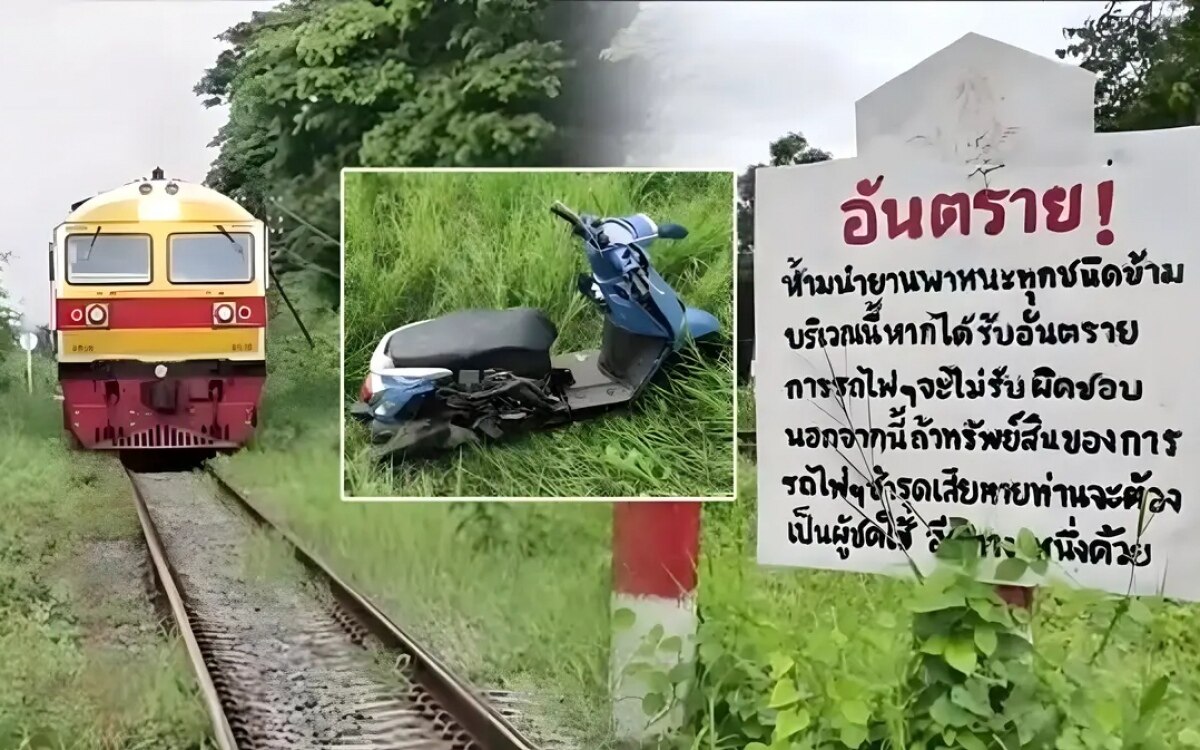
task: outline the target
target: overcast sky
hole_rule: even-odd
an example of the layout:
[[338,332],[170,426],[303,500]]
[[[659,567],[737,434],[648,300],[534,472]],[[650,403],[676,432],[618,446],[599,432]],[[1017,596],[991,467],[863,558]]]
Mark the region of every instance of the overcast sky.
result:
[[[214,37],[229,26],[275,4],[250,0],[26,0],[10,1],[0,28],[0,90],[5,92],[6,113],[0,122],[8,189],[0,204],[1,250],[16,251],[4,285],[36,324],[48,320],[47,243],[72,202],[147,174],[160,164],[171,177],[202,181],[215,154],[205,148],[226,116],[222,110],[205,110],[191,89],[222,48]],[[814,144],[842,157],[854,154],[854,101],[971,30],[1049,56],[1062,42],[1061,29],[1100,11],[1102,2],[662,2],[646,4],[635,29],[658,55],[674,85],[654,97],[671,114],[659,123],[662,137],[643,164],[737,169],[767,158],[766,144],[789,130],[801,130]]]
[[245,0],[56,0],[5,0],[0,32],[0,89],[6,98],[0,133],[7,188],[0,203],[1,250],[15,252],[4,285],[34,323],[47,323],[50,297],[47,254],[53,228],[64,218],[73,202],[146,175],[159,165],[171,176],[190,181],[202,181],[215,154],[205,148],[225,119],[224,111],[206,110],[192,89],[223,47],[214,37],[230,26],[276,3]]
[[1061,31],[1103,11],[1105,2],[1024,2],[645,2],[631,30],[635,44],[657,56],[670,83],[653,94],[664,114],[657,124],[655,141],[641,160],[645,165],[738,168],[768,159],[767,144],[790,130],[800,130],[812,144],[840,156],[854,156],[854,101],[971,31],[1050,57],[1064,42]]

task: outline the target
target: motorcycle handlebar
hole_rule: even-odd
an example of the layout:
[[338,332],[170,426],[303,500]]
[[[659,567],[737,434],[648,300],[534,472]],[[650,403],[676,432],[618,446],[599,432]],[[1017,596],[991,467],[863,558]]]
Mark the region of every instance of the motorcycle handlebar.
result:
[[[571,225],[575,234],[586,239],[593,234],[580,216],[576,214],[559,201],[555,201],[550,207],[551,212]],[[681,225],[669,223],[661,225],[657,229],[656,236],[666,239],[675,240],[686,238],[689,231]]]
[[555,201],[550,207],[550,211],[554,214],[570,224],[576,231],[580,231],[582,225],[582,221],[579,216],[574,213],[559,201]]

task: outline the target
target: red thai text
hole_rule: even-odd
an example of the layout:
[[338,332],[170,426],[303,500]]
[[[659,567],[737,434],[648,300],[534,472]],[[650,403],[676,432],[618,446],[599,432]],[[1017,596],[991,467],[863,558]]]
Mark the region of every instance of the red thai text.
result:
[[852,246],[870,245],[882,237],[918,239],[927,234],[937,239],[950,234],[967,236],[980,231],[989,236],[999,235],[1005,230],[1010,214],[1026,235],[1037,232],[1068,233],[1079,229],[1083,222],[1085,202],[1092,203],[1100,228],[1096,234],[1096,242],[1102,246],[1112,245],[1115,238],[1110,226],[1113,197],[1113,180],[1108,180],[1088,189],[1081,183],[1068,186],[1056,185],[1039,192],[1031,188],[1003,189],[983,188],[970,195],[964,192],[940,193],[927,200],[917,196],[901,199],[894,197],[883,198],[876,206],[875,201],[884,181],[882,174],[873,180],[863,179],[856,182],[856,195],[842,203],[840,207],[844,215],[843,236],[845,243]]

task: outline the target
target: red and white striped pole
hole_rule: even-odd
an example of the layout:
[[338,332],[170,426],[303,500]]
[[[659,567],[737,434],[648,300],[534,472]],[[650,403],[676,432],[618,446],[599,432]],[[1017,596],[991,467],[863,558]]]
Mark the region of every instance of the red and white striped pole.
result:
[[[610,658],[614,731],[618,741],[641,741],[679,727],[682,722],[682,695],[658,713],[647,715],[642,700],[652,690],[645,674],[626,674],[629,663],[650,661],[659,672],[670,672],[679,662],[694,663],[697,627],[696,592],[702,502],[615,502],[613,521],[613,555],[612,636]],[[649,656],[636,653],[656,626],[661,627],[663,639],[679,637],[681,649],[655,649]]]

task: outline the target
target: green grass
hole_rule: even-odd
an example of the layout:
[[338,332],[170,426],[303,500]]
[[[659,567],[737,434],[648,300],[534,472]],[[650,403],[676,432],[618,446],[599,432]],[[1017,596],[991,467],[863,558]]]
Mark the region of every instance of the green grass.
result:
[[377,464],[366,455],[366,431],[351,419],[347,424],[345,488],[350,496],[612,497],[629,496],[729,497],[732,492],[732,183],[729,173],[353,173],[346,176],[345,237],[345,399],[355,401],[372,351],[383,334],[399,325],[466,308],[536,307],[544,310],[560,329],[554,353],[597,348],[602,324],[601,314],[576,291],[576,278],[588,268],[578,243],[547,209],[555,199],[580,212],[616,215],[643,212],[658,220],[682,223],[691,233],[684,241],[658,241],[651,249],[656,267],[688,304],[713,312],[723,324],[724,344],[715,352],[685,351],[662,380],[645,392],[633,410],[518,439],[504,446],[470,447],[440,459]]
[[15,389],[3,393],[4,409],[0,414],[0,595],[0,748],[210,748],[208,723],[181,645],[165,636],[154,619],[137,615],[139,603],[145,609],[140,579],[129,580],[130,571],[106,569],[104,551],[113,547],[140,550],[140,532],[129,488],[117,463],[107,455],[69,453],[63,445],[59,404],[47,398],[50,368],[42,366],[35,399],[24,395],[24,357],[18,365],[3,371],[19,371]]

